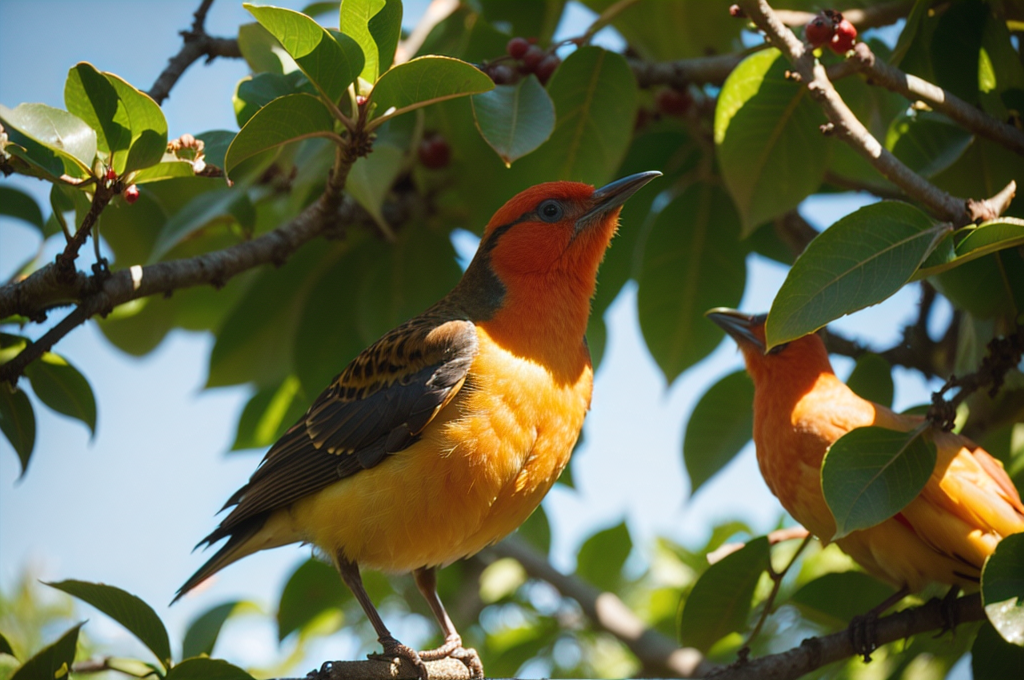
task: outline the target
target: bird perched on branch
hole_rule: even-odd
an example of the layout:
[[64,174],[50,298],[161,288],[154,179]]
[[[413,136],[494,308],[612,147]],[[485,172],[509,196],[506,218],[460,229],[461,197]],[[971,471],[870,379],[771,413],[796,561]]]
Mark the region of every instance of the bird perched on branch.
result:
[[[312,543],[329,556],[375,628],[385,656],[407,658],[425,679],[424,661],[453,656],[464,661],[476,677],[484,675],[476,651],[465,648],[435,589],[435,569],[474,554],[512,532],[532,513],[567,464],[591,401],[592,369],[585,336],[598,267],[617,228],[621,205],[660,172],[634,174],[598,189],[575,182],[552,182],[529,188],[508,201],[488,222],[476,255],[455,289],[427,311],[389,332],[354,359],[271,449],[249,481],[226,502],[233,510],[200,545],[228,540],[180,589],[175,600],[224,567],[257,551],[297,542]],[[359,565],[389,572],[412,572],[446,639],[440,648],[418,653],[392,637],[362,585]]]
[[[821,465],[828,448],[846,433],[858,427],[875,426],[892,430],[911,431],[922,425],[922,417],[897,414],[885,406],[861,398],[834,375],[823,340],[815,333],[765,351],[764,315],[751,315],[718,307],[707,314],[738,343],[755,387],[753,432],[759,466],[765,481],[792,517],[825,542],[835,534],[836,524],[822,494]],[[869,528],[852,532],[835,543],[870,573],[898,588],[898,597],[923,589],[929,581],[976,590],[984,562],[1004,536],[1024,531],[1024,504],[1001,464],[971,440],[953,433],[934,431],[933,438],[937,451],[936,466],[920,495],[895,516]]]

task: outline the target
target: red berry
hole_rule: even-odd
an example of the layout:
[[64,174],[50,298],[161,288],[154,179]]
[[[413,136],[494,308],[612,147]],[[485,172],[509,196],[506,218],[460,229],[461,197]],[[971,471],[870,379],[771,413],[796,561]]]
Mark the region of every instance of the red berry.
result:
[[546,55],[545,51],[535,45],[531,45],[522,58],[522,62],[526,72],[531,73],[535,72],[538,66],[545,57]]
[[663,88],[656,93],[656,104],[659,111],[665,115],[676,116],[681,116],[685,114],[692,104],[692,98],[688,91],[682,91],[671,88]]
[[492,80],[497,85],[501,85],[510,84],[515,78],[515,73],[510,67],[504,64],[493,64],[488,69],[488,74]]
[[806,24],[804,30],[805,38],[813,47],[817,48],[830,42],[833,38],[834,32],[833,23],[823,15],[819,14]]
[[526,39],[522,37],[513,37],[507,44],[506,50],[508,55],[517,60],[522,59],[532,44]]
[[112,168],[107,168],[104,178],[109,181],[113,181],[117,179],[116,171]]
[[849,20],[843,18],[835,28],[835,32],[829,44],[830,49],[837,54],[844,54],[854,46],[857,35],[857,30]]
[[442,168],[448,165],[450,161],[450,147],[446,140],[438,134],[421,141],[418,149],[418,153],[420,161],[424,166],[430,169],[437,169]]
[[356,98],[356,102],[357,106],[361,106],[360,107],[365,105],[367,101],[367,97],[363,95],[357,95]]
[[132,204],[136,202],[139,197],[140,193],[137,185],[132,184],[123,191],[123,196],[125,200],[128,204]]
[[535,70],[535,74],[542,84],[546,84],[552,75],[561,63],[561,59],[557,55],[551,54],[544,58],[538,65]]
[[735,4],[731,4],[729,8],[729,13],[731,17],[736,18],[745,18],[746,14],[742,8]]

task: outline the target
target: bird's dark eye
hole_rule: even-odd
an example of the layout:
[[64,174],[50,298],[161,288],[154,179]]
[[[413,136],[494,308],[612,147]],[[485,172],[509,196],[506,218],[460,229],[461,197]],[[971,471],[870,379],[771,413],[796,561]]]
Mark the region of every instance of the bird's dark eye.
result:
[[562,219],[564,212],[562,205],[556,200],[550,199],[541,203],[538,207],[537,212],[541,220],[550,223],[558,222]]

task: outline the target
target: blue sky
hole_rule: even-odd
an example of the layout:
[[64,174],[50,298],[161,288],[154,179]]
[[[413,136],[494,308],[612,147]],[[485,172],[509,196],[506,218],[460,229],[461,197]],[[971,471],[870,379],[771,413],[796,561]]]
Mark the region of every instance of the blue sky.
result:
[[[98,433],[92,442],[83,425],[39,408],[36,453],[27,476],[18,482],[18,462],[6,440],[0,443],[0,586],[7,588],[29,567],[45,580],[72,578],[112,583],[137,594],[155,607],[179,642],[187,623],[198,613],[229,598],[254,599],[270,611],[288,573],[310,552],[293,546],[252,557],[232,566],[207,588],[170,609],[166,606],[176,589],[205,559],[191,547],[214,526],[216,511],[259,463],[258,453],[226,455],[241,408],[250,394],[244,387],[202,391],[212,337],[176,331],[154,352],[141,360],[129,357],[108,345],[93,324],[74,330],[57,348],[91,380],[99,406]],[[736,349],[728,342],[669,387],[647,352],[636,321],[635,286],[629,284],[608,312],[609,338],[585,432],[586,443],[573,461],[576,490],[556,488],[544,502],[554,528],[556,566],[572,570],[575,550],[587,535],[626,517],[642,560],[644,546],[657,534],[693,545],[705,539],[713,523],[738,517],[763,532],[775,526],[782,512],[759,476],[751,447],[693,499],[682,467],[681,444],[687,415],[708,386],[742,365]],[[25,101],[61,106],[67,68],[84,59],[146,90],[181,43],[177,32],[190,24],[196,0],[149,3],[0,0],[0,24],[6,28],[0,46],[0,102],[10,107]],[[222,60],[190,68],[164,105],[172,138],[186,132],[236,127],[229,94],[247,69],[241,60]],[[915,311],[916,289],[909,289],[834,326],[878,346],[889,346]],[[20,224],[0,217],[0,276],[5,278],[38,246],[38,236]],[[242,624],[217,651],[222,656],[237,654],[254,664],[264,659],[277,640],[269,626]],[[784,268],[754,256],[742,308],[766,311],[785,274]],[[865,202],[859,196],[807,201],[801,210],[819,229]],[[210,33],[227,36],[250,18],[238,2],[216,2],[207,22]],[[926,401],[929,389],[914,375],[897,370],[896,408]],[[94,614],[89,629],[120,646],[121,630]],[[574,5],[564,34],[576,34],[592,15]],[[47,186],[31,179],[4,180],[32,192],[44,205]],[[407,24],[426,4],[422,2],[406,2]],[[836,363],[840,376],[850,371],[850,361]],[[335,643],[331,656],[346,652]]]

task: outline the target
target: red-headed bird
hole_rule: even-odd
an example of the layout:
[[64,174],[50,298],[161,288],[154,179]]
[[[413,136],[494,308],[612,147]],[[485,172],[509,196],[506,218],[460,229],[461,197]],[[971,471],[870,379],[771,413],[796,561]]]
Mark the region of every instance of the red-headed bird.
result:
[[[750,315],[721,307],[707,314],[738,343],[755,388],[753,433],[760,470],[769,487],[792,517],[826,543],[837,528],[823,497],[820,477],[823,458],[832,443],[854,428],[872,426],[908,432],[922,425],[922,417],[898,414],[884,406],[861,398],[834,375],[824,343],[815,333],[765,351],[764,315]],[[893,517],[867,529],[854,531],[835,542],[867,571],[905,593],[920,591],[931,581],[976,590],[984,562],[1004,536],[1024,531],[1024,506],[1017,490],[999,462],[971,440],[953,433],[933,431],[937,454],[936,466],[920,495]]]
[[[312,543],[330,557],[373,625],[386,656],[407,658],[425,678],[424,661],[448,656],[462,659],[477,677],[484,673],[476,651],[465,648],[435,589],[435,569],[474,554],[516,530],[535,509],[568,462],[590,404],[593,374],[585,336],[598,267],[616,231],[622,203],[661,172],[651,171],[626,177],[599,189],[575,182],[551,182],[527,189],[506,203],[489,221],[475,257],[454,290],[427,311],[387,333],[353,360],[272,448],[249,481],[224,506],[234,508],[201,545],[228,540],[178,591],[178,598],[227,565],[255,552],[297,542]],[[446,639],[440,648],[418,653],[393,638],[362,586],[358,565],[388,572],[412,572]]]

